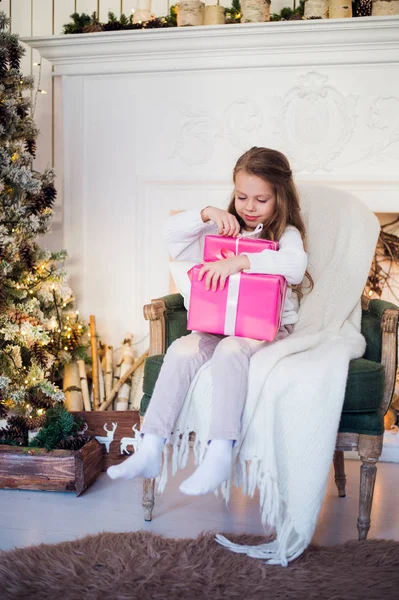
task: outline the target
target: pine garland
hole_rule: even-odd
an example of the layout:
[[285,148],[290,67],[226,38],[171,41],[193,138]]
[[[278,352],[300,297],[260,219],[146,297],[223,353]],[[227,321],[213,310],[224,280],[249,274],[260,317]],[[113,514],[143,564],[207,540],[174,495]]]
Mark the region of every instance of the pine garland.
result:
[[[140,23],[133,23],[133,14],[128,17],[122,13],[119,20],[112,11],[108,13],[108,23],[99,23],[96,11],[90,15],[83,13],[80,14],[76,12],[71,15],[72,22],[64,25],[63,30],[64,34],[96,33],[102,31],[110,31],[161,28],[177,27],[177,14],[176,5],[171,5],[169,15],[163,17],[159,17]],[[288,8],[284,8],[278,13],[271,14],[270,21],[303,19],[304,10],[304,0],[300,0],[299,6],[294,9]],[[241,15],[241,9],[240,0],[232,0],[232,4],[230,8],[225,8],[226,20],[226,24],[231,24],[240,23]]]
[[177,27],[177,17],[176,6],[172,5],[168,16],[157,18],[141,23],[133,23],[133,15],[127,16],[122,14],[118,20],[111,10],[108,14],[108,23],[100,23],[95,12],[90,15],[83,13],[80,14],[76,12],[71,15],[72,23],[65,24],[63,27],[63,34],[95,33],[101,31],[134,30],[156,28],[162,28]]
[[[177,14],[176,5],[172,5],[168,16],[162,17],[158,17],[142,23],[133,23],[133,15],[127,16],[122,13],[119,20],[112,11],[108,12],[108,21],[104,23],[99,22],[96,11],[91,15],[84,13],[80,14],[76,12],[69,16],[73,22],[63,25],[63,34],[70,34],[93,33],[105,31],[130,30],[160,28],[177,27]],[[304,18],[304,6],[305,0],[300,0],[299,4],[296,8],[285,7],[278,13],[271,14],[270,21],[275,21],[300,20]],[[352,3],[352,12],[354,17],[371,16],[372,4],[371,0],[354,0]],[[226,24],[240,23],[241,15],[241,11],[240,0],[232,0],[232,4],[230,8],[225,8],[226,20]],[[0,60],[0,71],[1,69],[1,58]]]

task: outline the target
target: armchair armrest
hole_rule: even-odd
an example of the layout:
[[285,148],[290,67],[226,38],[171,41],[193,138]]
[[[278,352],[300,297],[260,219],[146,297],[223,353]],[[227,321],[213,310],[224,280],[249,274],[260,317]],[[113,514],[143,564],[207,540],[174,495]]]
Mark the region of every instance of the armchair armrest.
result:
[[392,303],[377,299],[371,300],[364,295],[362,298],[362,309],[368,312],[378,319],[379,319],[382,338],[381,345],[381,362],[384,366],[385,377],[384,394],[382,409],[385,414],[391,403],[396,381],[397,363],[398,327],[399,307]]
[[387,308],[384,312],[381,319],[382,341],[382,349],[381,362],[384,366],[385,375],[384,396],[382,409],[385,414],[390,406],[392,400],[396,382],[397,370],[397,357],[398,335],[398,326],[399,310],[396,306],[395,308]]
[[150,322],[150,345],[149,356],[164,354],[171,343],[180,336],[188,333],[186,326],[187,320],[186,311],[183,298],[180,294],[172,294],[161,298],[152,300],[150,304],[145,305],[143,309],[144,318]]

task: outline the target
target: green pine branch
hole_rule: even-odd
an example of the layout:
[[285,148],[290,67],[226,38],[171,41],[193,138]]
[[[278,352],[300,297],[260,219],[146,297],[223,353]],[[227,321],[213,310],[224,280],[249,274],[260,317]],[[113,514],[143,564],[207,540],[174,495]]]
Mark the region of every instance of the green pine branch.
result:
[[57,405],[53,408],[49,409],[46,413],[46,420],[44,425],[37,435],[29,444],[29,446],[45,448],[49,451],[55,449],[60,442],[72,436],[76,436],[79,430],[82,426],[82,422],[75,420],[74,416],[62,405]]

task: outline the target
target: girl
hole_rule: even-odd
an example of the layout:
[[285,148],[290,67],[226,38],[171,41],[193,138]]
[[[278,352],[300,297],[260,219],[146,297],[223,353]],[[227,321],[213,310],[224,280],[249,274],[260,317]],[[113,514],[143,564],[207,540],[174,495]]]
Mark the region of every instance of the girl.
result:
[[[251,272],[283,275],[296,293],[293,297],[289,288],[284,307],[281,327],[275,341],[282,339],[290,334],[298,318],[297,313],[299,288],[306,271],[307,259],[303,244],[305,232],[289,162],[283,154],[272,149],[253,147],[239,158],[233,172],[234,192],[227,211],[208,206],[199,211],[191,210],[169,218],[166,227],[166,238],[172,258],[201,262],[204,235],[218,233],[222,236],[253,235],[256,228],[262,223],[264,229],[255,236],[279,241],[279,252],[265,250],[259,253],[245,254],[205,264],[199,273],[199,279],[205,278],[206,287],[210,292],[225,286],[227,277],[243,270]],[[194,474],[181,484],[180,489],[184,494],[197,495],[213,491],[230,476],[233,445],[239,439],[241,417],[246,397],[250,357],[268,342],[232,336],[228,337],[198,332],[193,332],[176,340],[167,351],[142,428],[143,439],[139,451],[119,465],[110,467],[107,472],[111,478],[156,477],[160,472],[162,451],[182,407],[191,382],[202,365],[211,359],[213,394],[210,440],[205,458]]]

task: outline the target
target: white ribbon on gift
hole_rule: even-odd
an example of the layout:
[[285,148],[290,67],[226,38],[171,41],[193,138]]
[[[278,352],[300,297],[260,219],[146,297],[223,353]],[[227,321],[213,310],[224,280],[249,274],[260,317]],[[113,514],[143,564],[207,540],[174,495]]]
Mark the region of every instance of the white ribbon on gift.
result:
[[238,302],[240,286],[241,273],[237,273],[229,276],[227,296],[224,329],[224,335],[233,336],[235,335]]
[[[229,276],[225,318],[224,329],[224,335],[233,336],[235,335],[238,302],[241,278],[241,272]],[[239,239],[255,236],[263,230],[263,224],[259,223],[253,232],[244,237],[241,233],[236,239],[236,244],[235,255],[238,256]]]
[[246,232],[246,235],[241,234],[243,233],[238,234],[237,239],[240,238],[244,238],[251,237],[257,235],[262,232],[263,228],[263,224],[261,223],[259,223],[253,231],[249,233],[250,232]]

